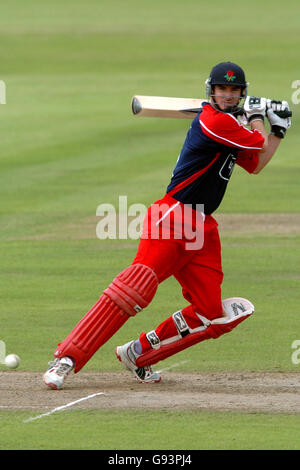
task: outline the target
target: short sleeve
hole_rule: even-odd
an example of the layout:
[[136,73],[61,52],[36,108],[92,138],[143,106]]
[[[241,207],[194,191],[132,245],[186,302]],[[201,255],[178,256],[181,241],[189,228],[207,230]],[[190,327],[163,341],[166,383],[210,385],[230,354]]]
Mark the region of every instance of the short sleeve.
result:
[[247,171],[249,173],[253,173],[255,170],[259,162],[258,151],[248,150],[238,151],[236,163],[241,167]]
[[232,114],[226,113],[222,113],[216,110],[209,105],[205,105],[203,111],[199,116],[200,126],[205,135],[218,142],[224,145],[242,150],[249,150],[258,151],[262,149],[264,142],[264,138],[258,130],[250,130],[241,124],[239,122]]

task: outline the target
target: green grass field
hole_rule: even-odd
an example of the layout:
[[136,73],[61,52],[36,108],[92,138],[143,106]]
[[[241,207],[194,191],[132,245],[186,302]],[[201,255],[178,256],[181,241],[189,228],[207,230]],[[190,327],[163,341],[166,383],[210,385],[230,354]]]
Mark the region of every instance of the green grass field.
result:
[[[0,340],[5,341],[8,353],[15,352],[21,356],[20,371],[44,371],[56,345],[95,302],[105,287],[135,256],[138,240],[100,240],[96,238],[96,208],[103,203],[118,205],[119,195],[128,195],[128,204],[139,203],[148,205],[164,194],[189,125],[187,120],[144,119],[131,116],[130,103],[133,94],[192,97],[204,97],[204,82],[212,66],[224,60],[233,60],[245,68],[250,94],[292,100],[292,82],[300,78],[299,2],[292,0],[285,5],[278,0],[262,2],[216,2],[168,0],[161,2],[74,0],[70,2],[43,2],[13,0],[1,6],[0,16],[1,58],[0,79],[6,83],[6,105],[0,105],[1,133],[0,172],[0,281],[1,288]],[[236,169],[218,214],[250,214],[286,214],[288,223],[280,231],[266,231],[263,226],[248,235],[227,232],[221,235],[223,247],[224,297],[241,296],[251,299],[256,307],[256,315],[229,335],[187,350],[177,356],[187,363],[175,372],[246,371],[297,372],[299,367],[291,361],[291,343],[299,338],[299,230],[290,230],[299,220],[300,175],[299,136],[300,110],[292,102],[293,124],[270,165],[259,176],[251,176],[240,169]],[[67,411],[37,422],[23,423],[33,412],[0,409],[0,449],[299,449],[300,415],[226,412],[124,411],[119,413],[95,410]],[[115,345],[136,337],[141,330],[147,331],[183,305],[180,289],[172,278],[161,286],[149,309],[126,324],[85,367],[87,371],[119,371],[121,367],[113,353]],[[164,364],[171,365],[174,361],[171,357]]]

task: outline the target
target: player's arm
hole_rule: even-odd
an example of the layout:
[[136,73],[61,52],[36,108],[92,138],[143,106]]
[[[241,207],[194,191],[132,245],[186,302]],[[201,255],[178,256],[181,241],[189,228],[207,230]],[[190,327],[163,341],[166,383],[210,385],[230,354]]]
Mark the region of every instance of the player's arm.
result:
[[253,172],[253,174],[258,174],[269,162],[272,158],[276,151],[281,141],[281,139],[273,134],[272,133],[268,134],[263,122],[262,120],[257,120],[251,123],[251,128],[260,131],[263,136],[265,140],[262,149],[258,153],[258,164],[256,168]]
[[[255,129],[261,133],[264,139],[264,143],[262,148],[258,153],[258,163],[253,173],[257,174],[269,163],[276,151],[282,138],[284,138],[286,131],[291,126],[291,121],[290,117],[286,118],[281,118],[274,112],[289,111],[289,104],[285,101],[276,101],[266,100],[265,98],[247,97],[245,104],[245,110],[248,121],[252,129]],[[267,115],[270,125],[271,131],[269,135],[268,134],[264,124],[264,116]]]

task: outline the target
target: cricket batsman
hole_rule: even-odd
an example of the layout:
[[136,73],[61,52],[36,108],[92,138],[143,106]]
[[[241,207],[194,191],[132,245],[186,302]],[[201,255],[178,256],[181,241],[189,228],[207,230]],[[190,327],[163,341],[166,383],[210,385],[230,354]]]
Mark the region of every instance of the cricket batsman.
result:
[[[253,313],[254,307],[249,300],[237,297],[222,300],[221,289],[223,278],[220,241],[217,222],[212,215],[220,205],[236,164],[251,174],[258,174],[271,160],[291,123],[291,117],[280,117],[284,111],[289,111],[289,103],[247,95],[247,84],[244,71],[239,65],[231,62],[223,62],[214,66],[206,82],[206,101],[192,122],[164,196],[150,206],[146,215],[137,253],[131,265],[122,271],[103,292],[96,303],[58,346],[54,354],[55,360],[43,377],[44,383],[52,389],[61,389],[70,371],[78,372],[101,346],[110,339],[129,318],[139,313],[150,304],[160,283],[173,275],[182,288],[182,294],[188,305],[172,314],[150,332],[142,332],[138,338],[116,348],[116,356],[139,382],[150,383],[160,382],[161,376],[151,368],[156,363],[204,340],[218,337],[229,332]],[[264,125],[267,120],[270,128],[269,134]]]

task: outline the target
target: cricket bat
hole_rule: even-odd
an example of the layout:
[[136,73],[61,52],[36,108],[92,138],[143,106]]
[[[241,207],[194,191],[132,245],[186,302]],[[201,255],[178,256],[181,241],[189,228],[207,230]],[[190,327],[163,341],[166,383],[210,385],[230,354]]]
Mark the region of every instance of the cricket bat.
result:
[[[203,99],[166,97],[156,96],[135,95],[132,99],[131,106],[133,114],[142,117],[149,117],[170,118],[193,119],[195,116],[201,109],[203,102],[208,101]],[[276,112],[280,117],[284,118],[292,116],[292,112],[288,110],[284,110],[282,111]],[[242,109],[240,114],[243,114]]]

